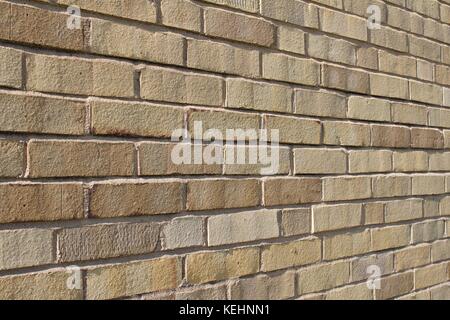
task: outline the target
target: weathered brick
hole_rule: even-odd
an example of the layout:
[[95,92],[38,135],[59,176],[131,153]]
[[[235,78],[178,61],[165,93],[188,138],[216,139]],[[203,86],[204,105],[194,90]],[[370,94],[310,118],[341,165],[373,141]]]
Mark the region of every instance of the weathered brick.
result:
[[376,48],[370,47],[361,47],[357,49],[357,66],[365,68],[377,70],[378,68],[378,51]]
[[16,93],[2,91],[0,94],[0,125],[1,131],[34,133],[74,135],[82,135],[85,131],[85,124],[86,108],[84,103],[63,98],[51,98],[28,94]]
[[24,172],[24,154],[25,148],[23,142],[10,140],[0,140],[0,177],[17,177],[21,176]]
[[371,30],[370,35],[370,42],[376,45],[384,47],[393,49],[397,51],[408,52],[408,34],[388,27],[381,26],[381,29],[375,29]]
[[280,275],[271,276],[261,275],[251,278],[238,280],[230,285],[230,298],[234,300],[262,300],[266,299],[273,300],[287,299],[295,296],[295,274],[292,272],[287,272]]
[[264,206],[284,205],[292,204],[299,205],[297,204],[320,202],[322,195],[322,184],[320,179],[310,178],[272,178],[264,181],[263,186],[264,202]]
[[368,177],[346,177],[330,178],[328,177],[323,179],[324,190],[323,193],[323,200],[326,201],[352,200],[361,199],[366,199],[371,197],[371,179]]
[[321,259],[321,241],[315,238],[311,239],[300,240],[288,243],[280,244],[274,244],[263,248],[261,259],[261,270],[265,272],[306,265],[317,262]]
[[428,153],[421,151],[405,151],[403,152],[394,152],[393,157],[393,167],[395,172],[423,172],[428,170]]
[[273,1],[269,0],[262,0],[260,10],[262,15],[267,17],[297,25],[304,26],[312,28],[318,28],[319,20],[317,7],[306,3],[301,1],[293,0],[288,0],[283,3],[283,5],[278,4]]
[[182,278],[182,266],[181,259],[177,257],[169,257],[143,261],[95,267],[86,270],[86,299],[92,300],[105,299],[112,299],[122,297],[127,297],[139,294],[153,292],[168,289],[174,289],[180,285]]
[[245,109],[290,113],[292,108],[292,89],[287,86],[257,82],[255,82],[243,79],[233,79],[227,79],[227,95],[226,104],[228,108]]
[[281,227],[283,236],[289,236],[307,234],[311,233],[311,213],[310,209],[286,209],[281,211]]
[[413,272],[407,272],[405,273],[392,275],[381,279],[380,286],[381,290],[375,290],[375,300],[385,300],[400,296],[407,293],[411,292],[414,287],[414,276]]
[[58,254],[58,258],[59,262],[67,262],[98,259],[143,254],[153,252],[156,248],[159,238],[159,225],[151,223],[121,223],[117,224],[104,224],[73,228],[65,228],[57,232]]
[[234,74],[251,77],[257,77],[259,74],[259,55],[257,50],[249,50],[218,43],[201,40],[192,39],[188,39],[187,44],[187,67],[216,72]]
[[395,103],[391,103],[392,113],[392,118],[393,122],[411,124],[423,125],[427,125],[428,117],[428,112],[427,108],[417,105],[413,104]]
[[247,16],[213,8],[206,8],[204,14],[205,34],[207,35],[251,43],[269,47],[275,42],[275,37],[274,26],[269,22],[265,20]]
[[295,89],[295,108],[294,112],[297,114],[328,117],[344,118],[346,117],[347,103],[345,96],[326,91],[320,91],[301,89]]
[[415,56],[438,62],[440,62],[441,58],[441,54],[439,45],[435,42],[409,34],[408,36],[409,40],[409,53]]
[[303,149],[294,149],[294,174],[344,174],[347,170],[347,154],[343,150],[331,149]]
[[430,245],[423,245],[421,246],[417,246],[408,248],[398,251],[394,253],[395,269],[397,271],[402,271],[418,267],[423,266],[430,263]]
[[0,223],[36,221],[50,221],[79,219],[83,217],[83,192],[82,185],[74,183],[70,184],[0,184],[0,197],[2,200],[0,203]]
[[385,221],[388,223],[411,220],[420,219],[423,215],[423,201],[420,199],[410,199],[408,200],[401,200],[389,202],[386,204]]
[[429,104],[443,105],[443,88],[440,86],[410,80],[410,88],[411,100],[417,101]]
[[8,300],[81,300],[83,297],[83,292],[82,288],[78,288],[70,289],[67,285],[67,280],[72,275],[65,270],[52,269],[42,272],[29,273],[16,275],[12,275],[0,277],[0,298]]
[[312,57],[334,62],[352,65],[356,65],[356,46],[349,42],[344,40],[336,39],[326,36],[322,35],[308,34],[308,54]]
[[450,298],[450,285],[446,284],[448,285],[445,285],[433,288],[430,289],[431,299],[432,300],[449,300]]
[[397,175],[393,175],[391,176],[386,176],[374,177],[372,182],[373,188],[373,196],[377,198],[385,197],[406,196],[411,195],[412,192],[411,189],[412,182],[410,177]]
[[378,74],[370,74],[370,93],[373,95],[392,98],[405,99],[405,100],[409,99],[409,93],[408,80],[402,78],[384,75]]
[[441,176],[433,175],[416,175],[412,177],[412,195],[428,195],[445,194],[445,177]]
[[267,79],[282,81],[298,84],[310,85],[313,86],[318,85],[320,68],[318,63],[311,60],[299,58],[277,53],[265,53],[263,56],[262,76]]
[[434,262],[448,260],[450,259],[450,240],[446,240],[438,241],[433,243],[431,246],[431,261]]
[[393,152],[386,150],[366,150],[361,151],[353,151],[349,152],[349,173],[371,173],[388,172],[392,171],[392,158]]
[[298,290],[298,294],[302,294],[318,292],[347,284],[350,280],[350,262],[339,262],[337,263],[324,264],[310,267],[299,271],[298,274],[298,281],[299,285]]
[[247,242],[264,239],[276,238],[280,234],[277,220],[278,218],[278,212],[275,210],[264,210],[260,211],[244,212],[240,213],[224,214],[211,217],[208,218],[208,246],[215,246],[234,243]]
[[370,146],[370,126],[368,125],[358,124],[343,122],[327,121],[322,122],[323,130],[323,143],[330,145],[357,146]]
[[224,82],[220,78],[211,76],[199,75],[167,69],[155,67],[146,67],[141,70],[141,97],[147,100],[153,100],[173,102],[188,104],[193,104],[213,106],[221,106],[223,103]]
[[434,221],[430,221],[418,223],[412,225],[412,237],[413,243],[428,242],[434,241],[440,239],[444,237],[445,227],[445,222],[441,220],[436,220]]
[[230,180],[207,180],[189,181],[187,184],[187,209],[191,211],[200,210],[224,209],[229,208],[252,207],[259,206],[261,199],[260,182],[253,179]]
[[8,48],[0,47],[0,85],[3,86],[15,88],[21,88],[22,84],[22,54],[20,51]]
[[415,286],[416,289],[420,289],[433,286],[439,284],[447,282],[449,278],[449,271],[448,263],[440,263],[442,264],[433,265],[421,268],[415,270],[414,274]]
[[178,182],[162,182],[140,183],[112,183],[94,184],[91,194],[90,214],[94,217],[100,218],[113,217],[133,216],[150,215],[180,212],[183,208],[183,201],[184,185]]
[[450,169],[450,153],[446,152],[442,153],[434,153],[429,155],[429,170],[432,171],[449,171]]
[[134,103],[100,100],[90,100],[91,107],[92,131],[98,135],[124,135],[139,136],[162,137],[171,137],[174,130],[183,128],[184,111],[180,108],[174,108],[152,104]]
[[246,11],[250,12],[255,13],[259,12],[259,1],[257,0],[238,1],[232,0],[203,0],[203,1],[216,4],[221,5]]
[[172,220],[167,224],[162,227],[161,235],[162,239],[162,245],[163,249],[173,249],[191,247],[198,246],[202,246],[205,242],[203,234],[204,232],[204,219],[201,217],[184,217],[180,218],[176,218]]
[[305,54],[305,43],[306,33],[296,28],[285,26],[278,26],[278,47],[280,50],[292,52],[300,54]]
[[386,100],[368,98],[357,96],[350,96],[348,103],[348,116],[349,118],[365,120],[382,121],[391,121],[391,110],[390,103]]
[[411,136],[410,129],[405,127],[392,126],[378,125],[371,125],[372,133],[372,146],[377,147],[407,148],[411,146]]
[[366,225],[370,225],[381,224],[384,222],[385,204],[380,202],[371,202],[373,203],[368,203],[363,205],[364,220],[364,224]]
[[[175,300],[226,300],[227,296],[227,285],[217,285],[219,286],[214,286],[196,287],[192,289],[188,289],[175,292]],[[167,299],[162,299],[165,300]]]
[[103,143],[101,142],[33,140],[29,142],[28,150],[29,156],[29,176],[34,178],[39,177],[70,177],[93,176],[132,176],[135,172],[134,164],[135,154],[134,145],[130,143]]
[[341,90],[360,93],[369,93],[369,75],[368,73],[357,70],[334,66],[335,65],[322,64],[322,85],[329,88],[339,89]]
[[190,283],[194,283],[195,284],[234,278],[257,273],[259,271],[260,259],[260,255],[259,248],[250,247],[250,248],[235,249],[231,250],[210,252],[200,252],[187,255],[186,260],[186,280]]
[[400,225],[398,226],[394,226],[375,229],[371,229],[371,246],[373,251],[379,251],[394,248],[402,247],[408,245],[410,242],[411,235],[410,234],[410,226],[406,225]]
[[358,281],[367,280],[372,274],[369,268],[371,266],[377,266],[380,272],[380,276],[389,274],[394,271],[394,256],[391,252],[382,254],[367,256],[363,257],[354,259],[351,263],[352,275],[352,281]]
[[335,34],[354,39],[363,41],[367,41],[368,35],[366,24],[365,20],[361,18],[345,14],[340,12],[322,8],[319,11],[321,26],[320,26],[322,31]]
[[315,120],[296,118],[292,117],[270,116],[265,116],[265,125],[266,129],[271,130],[279,130],[279,136],[280,142],[284,143],[299,144],[320,144],[321,128],[320,122]]
[[181,0],[162,0],[160,4],[161,8],[162,22],[165,26],[166,25],[189,30],[197,32],[201,32],[201,28],[202,12],[201,7],[189,1]]
[[53,235],[53,229],[32,229],[20,229],[0,231],[0,241],[2,245],[2,250],[0,254],[0,270],[4,270],[27,267],[43,265],[49,264],[54,262]]
[[366,283],[362,283],[364,284],[353,285],[342,288],[335,290],[326,293],[325,299],[328,300],[373,300],[373,290],[369,289]]
[[346,204],[342,205],[320,205],[312,207],[312,233],[318,233],[326,231],[336,230],[355,227],[361,225],[362,221],[362,206],[359,204]]
[[421,128],[411,128],[411,146],[414,148],[428,148],[439,149],[444,147],[444,140],[443,133],[440,131],[435,129]]
[[323,254],[325,260],[336,260],[341,258],[359,255],[366,253],[370,251],[370,231],[364,231],[362,232],[349,232],[344,234],[340,234],[332,236],[328,236],[324,237],[323,244]]

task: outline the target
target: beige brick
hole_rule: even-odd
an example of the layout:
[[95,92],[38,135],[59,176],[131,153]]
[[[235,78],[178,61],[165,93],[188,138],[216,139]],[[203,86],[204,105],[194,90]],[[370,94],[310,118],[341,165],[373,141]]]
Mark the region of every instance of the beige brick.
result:
[[233,0],[202,0],[206,2],[207,2],[221,5],[233,8],[240,9],[240,10],[255,13],[259,12],[259,1],[257,0],[237,1]]
[[175,292],[175,300],[226,300],[227,296],[227,285],[219,285],[217,286],[213,286],[197,287],[192,289],[188,289],[181,291]]
[[229,45],[194,39],[188,39],[187,44],[187,66],[191,68],[199,69],[216,72],[234,74],[250,77],[255,77],[259,76],[259,54],[257,50],[249,50],[236,47]]
[[312,293],[334,288],[349,283],[350,279],[350,266],[349,262],[339,262],[337,263],[324,264],[310,267],[299,271],[297,280],[299,285],[298,290],[298,294],[303,294]]
[[129,176],[133,175],[135,171],[134,164],[135,154],[134,145],[130,143],[109,143],[95,142],[73,141],[63,141],[33,140],[29,142],[28,150],[29,158],[29,176],[34,178],[39,177],[70,177],[93,176]]
[[310,209],[286,209],[282,210],[281,215],[281,220],[282,236],[292,236],[296,235],[309,234],[311,231],[311,213]]
[[217,216],[209,217],[207,222],[208,228],[208,246],[215,246],[235,243],[255,241],[257,240],[275,238],[279,236],[278,217],[278,212],[275,210],[263,210],[261,211],[243,212],[239,213],[223,214]]
[[366,125],[343,122],[325,121],[323,123],[323,140],[324,144],[334,145],[353,146],[370,146],[370,126]]
[[434,129],[422,128],[411,128],[411,146],[414,148],[427,148],[440,149],[444,147],[444,137],[442,132],[438,130]]
[[348,116],[349,118],[365,120],[382,121],[391,121],[391,112],[390,103],[386,100],[368,98],[357,96],[351,96],[348,101]]
[[92,100],[90,104],[92,109],[92,129],[95,134],[104,135],[126,135],[139,136],[162,137],[170,137],[175,129],[183,128],[183,121],[184,113],[182,109],[162,106],[152,104],[132,103],[125,102]]
[[161,239],[163,249],[167,249],[169,250],[173,249],[191,247],[198,246],[202,246],[205,242],[203,234],[204,234],[204,219],[201,217],[182,217],[173,219],[162,227],[161,235],[162,239]]
[[381,290],[375,290],[375,300],[385,300],[389,299],[403,295],[412,291],[414,287],[414,276],[413,272],[407,272],[405,273],[392,275],[381,279],[380,286]]
[[378,51],[376,48],[370,47],[361,47],[357,49],[357,66],[365,68],[377,70],[378,68]]
[[409,99],[409,92],[408,81],[402,78],[384,75],[378,74],[370,74],[370,93],[377,96],[404,99],[406,100]]
[[418,289],[429,287],[449,281],[449,271],[448,262],[442,264],[433,265],[418,269],[415,270],[414,279],[415,277],[415,288]]
[[366,253],[370,251],[370,231],[364,231],[362,232],[353,232],[355,233],[348,232],[344,234],[340,234],[332,236],[328,236],[324,237],[323,244],[323,250],[324,260],[336,260],[341,258],[354,256],[359,255]]
[[435,42],[409,34],[411,35],[408,35],[409,39],[409,53],[415,56],[438,62],[440,62],[441,58],[440,46]]
[[352,65],[356,65],[356,46],[349,42],[344,40],[337,39],[331,38],[327,36],[322,35],[308,34],[308,52],[309,56],[329,61]]
[[320,205],[312,207],[312,233],[318,233],[326,231],[337,230],[346,228],[350,228],[358,226],[362,224],[362,206],[359,204],[346,204],[342,205]]
[[[147,22],[156,22],[156,17],[157,11],[156,4],[145,0],[137,0],[131,3],[126,0],[103,1],[99,2],[88,0],[78,0],[77,4],[84,12],[84,10],[102,13],[109,15]],[[70,5],[74,2],[70,0],[39,0],[37,1],[52,3],[58,3],[64,5]]]
[[285,26],[278,26],[278,47],[280,50],[287,51],[300,54],[305,54],[305,32],[296,28]]
[[34,45],[80,51],[86,48],[89,39],[89,35],[83,31],[88,28],[89,24],[85,19],[81,18],[81,28],[68,28],[67,15],[46,9],[28,6],[12,4],[10,14],[11,14],[10,23],[10,39],[14,41],[27,43]]
[[322,67],[322,85],[325,87],[347,91],[361,93],[369,93],[369,74],[361,71],[339,67],[333,65],[323,64]]
[[22,54],[20,51],[8,48],[0,47],[0,85],[2,86],[16,88],[21,88],[22,84]]
[[264,203],[265,206],[283,205],[290,205],[288,204],[296,205],[306,203],[320,202],[322,195],[322,184],[320,179],[310,178],[274,178],[265,180],[263,185]]
[[410,80],[410,86],[411,100],[417,101],[429,104],[443,105],[443,89],[441,86],[425,83]]
[[112,96],[117,97],[134,97],[134,71],[132,65],[125,63],[108,62],[103,60],[89,60],[38,55],[32,55],[27,57],[27,89],[34,91],[38,91],[84,95]]
[[410,199],[408,200],[402,200],[389,202],[386,204],[385,221],[388,223],[419,219],[423,216],[423,201],[420,199]]
[[428,153],[421,151],[405,151],[403,152],[394,152],[393,157],[393,166],[395,172],[423,172],[428,170]]
[[331,149],[309,149],[306,148],[302,149],[294,149],[294,170],[295,174],[345,174],[347,170],[347,155],[343,150]]
[[0,125],[2,131],[17,132],[52,134],[83,135],[85,131],[85,123],[86,109],[84,103],[63,98],[50,98],[27,94],[7,92],[0,92]]
[[346,12],[352,13],[362,17],[366,17],[368,14],[368,7],[371,5],[376,5],[380,7],[381,11],[381,22],[386,22],[386,12],[387,6],[382,1],[374,0],[360,0],[356,2],[355,2],[351,0],[342,0],[343,4],[343,6]]
[[383,227],[385,228],[373,229],[371,231],[371,246],[373,251],[378,251],[406,246],[410,243],[410,226],[406,225],[398,225],[400,226]]
[[311,5],[304,2],[293,0],[288,0],[284,2],[282,6],[270,0],[261,0],[261,13],[262,15],[273,19],[282,21],[297,25],[304,26],[312,28],[318,28],[319,22],[318,11],[316,6]]
[[381,26],[381,29],[375,29],[371,30],[370,35],[370,42],[376,45],[392,49],[397,51],[404,52],[408,52],[408,34],[388,27]]
[[395,269],[397,271],[402,271],[406,270],[411,269],[429,264],[431,260],[430,255],[430,245],[422,245],[408,248],[398,251],[394,253]]
[[412,195],[428,195],[445,194],[445,177],[441,176],[433,175],[416,175],[412,177]]
[[292,89],[287,86],[278,85],[233,78],[227,80],[227,93],[226,106],[230,108],[243,109],[247,109],[265,111],[281,112],[290,113],[292,108]]
[[375,198],[390,197],[395,197],[406,196],[411,195],[411,184],[412,186],[411,178],[407,176],[393,175],[391,176],[386,176],[374,177],[372,182],[373,188],[373,195]]
[[366,199],[371,197],[371,179],[367,177],[341,177],[337,178],[323,178],[324,189],[323,194],[323,200],[326,201],[355,200],[358,199]]
[[17,177],[21,176],[24,172],[24,143],[19,141],[7,140],[0,140],[0,177]]
[[413,243],[428,242],[434,241],[440,239],[444,237],[445,229],[445,222],[442,220],[436,220],[434,221],[430,221],[418,223],[412,225],[412,237]]
[[450,259],[450,240],[448,239],[446,240],[438,241],[432,244],[431,247],[431,261],[434,262],[448,260]]
[[433,81],[435,76],[434,73],[434,64],[424,60],[417,60],[417,75],[419,79],[429,81]]
[[363,41],[367,41],[368,36],[367,33],[366,21],[364,19],[339,12],[326,9],[320,9],[319,13],[320,17],[321,26],[321,30],[325,32],[331,33],[350,38]]
[[418,105],[410,104],[396,103],[391,104],[392,112],[392,118],[393,122],[411,124],[423,125],[427,125],[428,119],[428,112],[427,108]]
[[440,215],[439,210],[439,206],[440,202],[439,199],[430,199],[430,198],[424,200],[424,217],[436,217]]
[[315,120],[296,118],[292,117],[270,116],[265,116],[265,128],[269,130],[279,130],[280,141],[281,143],[300,144],[320,144],[321,128],[320,122]]
[[440,84],[446,85],[450,85],[450,75],[449,77],[450,68],[446,66],[438,65],[437,64],[435,69],[436,71],[435,77],[436,75],[436,82]]
[[449,300],[450,298],[450,285],[447,284],[442,286],[430,289],[431,299],[432,300]]
[[[392,54],[386,51],[379,51],[379,59],[380,71],[388,73],[392,73],[408,77],[417,77],[417,68],[416,59],[412,58],[412,57],[400,55]],[[378,34],[378,30],[373,33]],[[403,38],[406,39],[406,36]]]
[[269,22],[265,20],[251,17],[244,15],[230,12],[213,8],[205,8],[204,16],[205,32],[206,35],[230,39],[269,47],[275,42],[275,34],[274,26]]
[[436,1],[429,1],[419,0],[415,1],[411,0],[406,0],[406,7],[411,10],[433,18],[435,19],[439,19],[439,3]]
[[392,158],[393,152],[386,150],[365,150],[361,151],[353,151],[349,152],[349,173],[373,173],[388,172],[392,171]]
[[140,183],[119,183],[106,183],[94,185],[91,194],[90,214],[94,217],[99,218],[115,217],[134,216],[151,215],[180,212],[183,208],[183,185],[178,182],[162,182]]
[[432,171],[449,171],[450,169],[450,153],[446,152],[444,153],[438,153],[430,154],[429,159],[429,170]]
[[[443,198],[442,198],[440,202],[440,215],[443,216],[450,216],[450,196],[448,196]],[[448,227],[448,224],[447,225]]]
[[53,230],[49,229],[36,229],[20,229],[0,231],[0,241],[2,245],[2,250],[0,254],[0,270],[5,270],[19,268],[36,266],[50,264],[54,262],[53,235]]
[[0,37],[7,40],[11,39],[11,32],[10,28],[11,24],[11,3],[1,2],[3,3],[0,3],[0,33]]
[[321,257],[321,241],[315,238],[313,239],[298,240],[293,242],[280,244],[274,244],[263,248],[262,254],[261,269],[266,272],[305,265],[320,261]]
[[398,300],[419,300],[421,301],[426,300],[430,300],[431,298],[431,294],[429,290],[425,290],[423,291],[417,292],[404,296],[395,299]]
[[0,203],[0,223],[20,222],[39,221],[50,221],[79,219],[83,217],[83,193],[82,184],[0,184],[0,197],[2,200]]
[[[208,164],[204,162],[201,164],[195,164],[193,157],[189,157],[189,163],[182,163],[174,162],[174,158],[182,153],[181,152],[178,144],[174,143],[143,143],[138,146],[140,167],[140,175],[145,176],[156,176],[163,175],[186,174],[194,175],[213,174],[222,174],[222,164]],[[181,150],[188,150],[192,155],[195,151],[194,145],[190,143],[181,146]]]
[[230,285],[230,298],[234,300],[262,300],[266,299],[273,300],[287,299],[295,296],[295,274],[292,272],[287,272],[280,275],[271,276],[261,275],[251,278],[238,280]]
[[92,300],[107,299],[111,299],[131,296],[144,293],[148,293],[162,290],[173,289],[180,285],[182,278],[182,266],[181,259],[177,257],[171,257],[135,262],[130,262],[121,264],[101,266],[88,269],[86,272],[86,299]]
[[349,286],[326,293],[326,300],[354,300],[373,300],[373,290],[368,288],[366,283],[362,284],[354,285]]
[[320,68],[318,63],[311,60],[293,57],[284,54],[272,53],[264,53],[262,61],[263,61],[262,72],[263,77],[267,79],[274,80],[283,81],[297,84],[301,84],[314,86],[318,85]]
[[213,106],[222,106],[223,100],[224,83],[220,78],[211,76],[199,75],[177,71],[171,69],[167,69],[155,67],[147,67],[141,70],[141,97],[147,100],[153,100],[182,103],[187,104],[193,104]]
[[[220,132],[223,138],[229,141],[240,140],[256,140],[255,134],[260,129],[260,119],[259,115],[246,113],[228,112],[204,110],[193,110],[189,112],[188,121],[189,132],[195,140],[200,140],[204,137],[196,137],[195,132],[197,131],[203,135],[206,131],[212,129],[216,132]],[[231,137],[227,134],[227,130],[235,130],[236,135]],[[237,132],[239,128],[243,132]],[[219,136],[216,140],[221,140]]]
[[201,32],[201,28],[202,12],[201,7],[191,2],[183,0],[162,0],[160,4],[161,5],[162,23],[166,25],[189,30],[197,32]]
[[382,224],[384,221],[385,204],[380,202],[375,202],[371,203],[363,204],[364,222],[365,225],[369,225]]
[[341,118],[346,118],[347,102],[345,96],[326,91],[320,91],[301,89],[295,89],[295,113],[304,115],[319,116]]
[[189,181],[187,184],[187,208],[189,211],[233,208],[248,207],[254,207],[259,205],[261,200],[260,182],[253,179],[247,179],[235,180],[229,179],[227,180],[205,180]]
[[372,133],[372,146],[377,147],[407,148],[409,148],[411,144],[411,133],[408,127],[391,126],[379,125],[371,125]]
[[390,274],[394,271],[394,256],[392,252],[362,257],[354,259],[351,263],[352,275],[352,281],[358,281],[367,280],[372,274],[370,271],[369,267],[373,266],[377,266],[380,272],[380,276]]
[[0,298],[7,300],[81,300],[83,297],[83,289],[69,289],[67,285],[67,281],[71,274],[65,270],[50,269],[43,272],[29,273],[16,275],[12,275],[0,277]]
[[187,255],[186,260],[186,282],[195,284],[199,283],[203,283],[234,278],[257,273],[259,271],[260,259],[260,255],[259,248],[246,248],[212,252],[200,252]]
[[[429,125],[438,127],[449,128],[450,126],[450,110],[445,109],[431,108],[427,111],[429,111]],[[450,89],[448,92],[450,93]]]

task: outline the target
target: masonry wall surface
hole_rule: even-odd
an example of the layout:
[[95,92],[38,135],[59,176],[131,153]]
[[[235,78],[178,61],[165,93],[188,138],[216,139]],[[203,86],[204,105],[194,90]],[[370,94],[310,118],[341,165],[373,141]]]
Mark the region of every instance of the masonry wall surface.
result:
[[[450,0],[154,0],[50,0],[0,1],[0,299],[450,299]],[[206,164],[176,165],[172,160],[172,132],[183,127],[192,133],[196,120],[208,129],[279,129],[279,171],[274,176],[261,175],[259,164]],[[379,8],[381,28],[368,28],[368,7]],[[379,271],[379,287],[367,285],[374,269]],[[69,4],[80,7],[81,19],[68,13]]]

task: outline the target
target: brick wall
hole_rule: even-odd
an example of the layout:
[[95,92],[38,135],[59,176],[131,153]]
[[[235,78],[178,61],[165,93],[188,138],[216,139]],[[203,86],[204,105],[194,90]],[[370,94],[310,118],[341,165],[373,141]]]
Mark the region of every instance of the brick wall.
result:
[[[450,118],[450,0],[114,0],[102,1],[80,0],[0,1],[0,299],[101,299],[124,298],[153,299],[293,299],[390,299],[395,298],[450,299]],[[279,146],[271,150],[279,155],[279,169],[275,175],[261,175],[259,163],[176,164],[173,160],[173,132],[183,128],[192,133],[196,121],[208,129],[279,129]],[[368,7],[379,9],[380,25],[368,28]],[[218,145],[218,153],[227,153],[227,147],[204,140],[205,146]],[[66,6],[79,5],[81,18],[71,11]]]

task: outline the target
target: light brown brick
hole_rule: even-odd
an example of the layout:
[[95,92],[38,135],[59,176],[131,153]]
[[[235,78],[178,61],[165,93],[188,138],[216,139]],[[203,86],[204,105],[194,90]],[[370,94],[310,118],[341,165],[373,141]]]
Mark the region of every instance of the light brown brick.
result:
[[181,259],[177,257],[169,257],[150,260],[102,266],[91,268],[86,271],[86,299],[95,300],[112,299],[122,297],[127,297],[139,294],[177,288],[182,281],[182,266]]
[[418,223],[412,225],[412,237],[413,243],[428,242],[434,241],[440,239],[444,237],[445,227],[445,222],[442,220],[433,220],[435,221],[430,221]]
[[375,198],[403,196],[407,196],[412,194],[411,188],[412,182],[410,177],[406,176],[394,175],[386,176],[374,177],[372,182],[373,188],[373,195]]
[[423,172],[428,170],[428,153],[421,151],[405,151],[403,152],[394,152],[393,157],[393,166],[395,172]]
[[401,78],[378,74],[370,74],[370,93],[373,95],[385,97],[395,98],[402,99],[409,99],[409,93],[408,80]]
[[350,266],[349,262],[339,262],[337,263],[324,264],[310,267],[299,271],[298,274],[298,281],[299,285],[298,290],[298,294],[302,294],[318,292],[347,284],[350,280]]
[[351,65],[356,65],[356,46],[349,42],[344,40],[339,39],[335,39],[327,36],[322,35],[308,34],[308,54],[312,57],[334,62],[336,62]]
[[400,123],[412,124],[423,125],[427,125],[428,119],[428,112],[427,108],[417,105],[413,104],[395,103],[391,103],[392,113],[392,118],[393,122]]
[[397,271],[402,271],[406,270],[411,269],[429,264],[431,260],[430,255],[430,245],[423,245],[421,246],[410,247],[399,251],[394,253],[395,269]]
[[412,177],[412,195],[430,195],[445,194],[445,177],[441,176],[433,175],[416,175]]
[[368,177],[346,177],[330,178],[328,177],[323,179],[324,190],[323,193],[323,200],[326,201],[352,200],[361,199],[366,199],[371,197],[371,179]]
[[302,149],[294,149],[294,174],[344,174],[347,170],[347,154],[343,150],[333,149],[311,149],[306,148]]
[[435,129],[421,128],[411,128],[411,146],[414,148],[426,148],[439,149],[444,147],[444,139],[443,135],[441,131]]
[[348,117],[354,119],[381,121],[385,122],[391,120],[391,109],[390,104],[387,100],[368,98],[357,96],[351,96],[348,101]]
[[327,91],[317,91],[302,89],[295,89],[295,113],[304,115],[329,117],[344,118],[346,117],[347,103],[345,96]]
[[274,2],[270,0],[262,0],[261,3],[260,11],[262,15],[273,19],[282,21],[301,26],[304,26],[312,28],[318,28],[319,20],[317,7],[300,1],[292,0],[288,0],[281,6]]
[[182,217],[180,218],[176,218],[172,220],[168,223],[163,226],[161,231],[161,235],[162,249],[173,249],[191,247],[197,246],[201,246],[205,243],[204,234],[204,219],[201,217]]
[[387,150],[364,150],[362,151],[353,151],[349,152],[349,173],[373,173],[388,172],[392,171],[392,152]]
[[106,183],[94,185],[91,194],[91,199],[90,212],[93,217],[102,218],[132,216],[150,215],[180,212],[183,208],[183,197],[184,189],[182,184],[178,182],[162,182],[140,183],[119,183]]
[[321,26],[321,30],[325,32],[331,33],[350,38],[362,41],[367,41],[367,33],[366,21],[361,18],[345,14],[337,11],[333,11],[328,9],[320,9],[319,13],[320,17]]
[[280,141],[281,143],[302,144],[320,144],[321,128],[320,122],[315,120],[296,118],[292,117],[270,116],[265,116],[265,128],[269,130],[279,130]]
[[267,206],[295,204],[296,205],[306,203],[320,202],[322,195],[322,184],[320,179],[310,178],[272,178],[264,181],[263,185],[264,191],[263,190],[264,198],[264,205]]
[[278,28],[278,47],[280,50],[287,51],[300,54],[305,54],[305,43],[306,33],[299,29],[287,26],[283,26],[279,25]]
[[431,261],[434,262],[448,260],[450,259],[450,240],[448,239],[446,240],[438,241],[432,244],[431,247]]
[[400,296],[407,293],[411,292],[414,287],[414,276],[413,272],[407,272],[405,273],[392,275],[381,279],[380,286],[381,290],[375,290],[375,300],[385,300]]
[[410,199],[408,200],[402,200],[394,201],[386,203],[385,220],[388,223],[411,220],[420,219],[423,215],[423,201],[420,199]]
[[349,286],[326,293],[326,300],[336,300],[340,301],[349,300],[373,300],[373,291],[368,288],[366,283],[362,284],[354,285]]
[[262,253],[261,269],[266,272],[288,268],[301,266],[317,262],[321,259],[321,240],[313,238],[315,239],[305,239],[283,244],[274,244],[263,248]]
[[312,60],[304,59],[276,53],[265,53],[263,56],[263,66],[262,72],[263,77],[267,79],[314,86],[318,85],[320,68],[318,63]]
[[372,274],[369,268],[371,266],[377,266],[380,271],[380,275],[384,275],[391,274],[394,270],[394,254],[390,252],[386,253],[361,257],[352,260],[351,264],[352,274],[352,281],[358,281],[367,280]]
[[341,258],[354,256],[359,255],[366,253],[370,251],[370,231],[363,231],[361,232],[349,232],[332,236],[328,236],[324,237],[323,243],[323,254],[325,260],[336,260]]
[[418,289],[429,287],[449,281],[449,267],[448,262],[440,264],[433,265],[418,269],[416,269],[414,274],[415,284],[415,288]]
[[311,213],[310,209],[284,209],[281,213],[281,227],[283,236],[289,236],[307,234],[311,233]]
[[372,146],[377,147],[407,148],[410,147],[411,141],[411,134],[409,128],[396,126],[372,125]]
[[410,227],[407,225],[398,225],[400,226],[383,227],[385,228],[373,229],[371,231],[371,244],[372,250],[377,251],[406,246],[410,243]]
[[280,275],[271,276],[261,275],[251,278],[238,280],[230,285],[230,297],[234,300],[262,300],[267,299],[274,300],[287,299],[295,296],[295,274],[292,272],[287,272]]
[[21,88],[22,84],[22,54],[20,51],[4,47],[0,47],[0,85],[2,86],[16,88]]
[[186,258],[186,280],[190,283],[196,284],[228,279],[257,273],[259,271],[260,259],[260,255],[259,248],[250,247],[248,248],[236,249],[223,251],[207,252],[200,252],[189,254]]
[[368,125],[356,124],[344,122],[325,121],[321,124],[323,124],[323,143],[330,145],[357,146],[370,146],[370,126]]
[[342,205],[320,205],[312,207],[312,233],[318,233],[326,231],[337,230],[346,228],[350,228],[358,226],[362,224],[362,206],[359,204],[346,204]]
[[365,72],[357,70],[338,67],[333,65],[323,64],[322,67],[322,85],[325,87],[347,91],[361,93],[369,93],[369,75]]
[[17,177],[21,176],[24,172],[24,154],[25,148],[24,143],[20,141],[6,140],[0,140],[0,177]]
[[165,26],[166,25],[189,30],[197,32],[201,32],[201,28],[202,12],[201,7],[189,1],[181,0],[177,0],[173,1],[169,0],[162,0],[160,4],[161,8],[162,22]]
[[385,204],[380,202],[371,202],[373,203],[368,203],[363,205],[364,221],[364,225],[369,225],[382,224],[384,221]]

